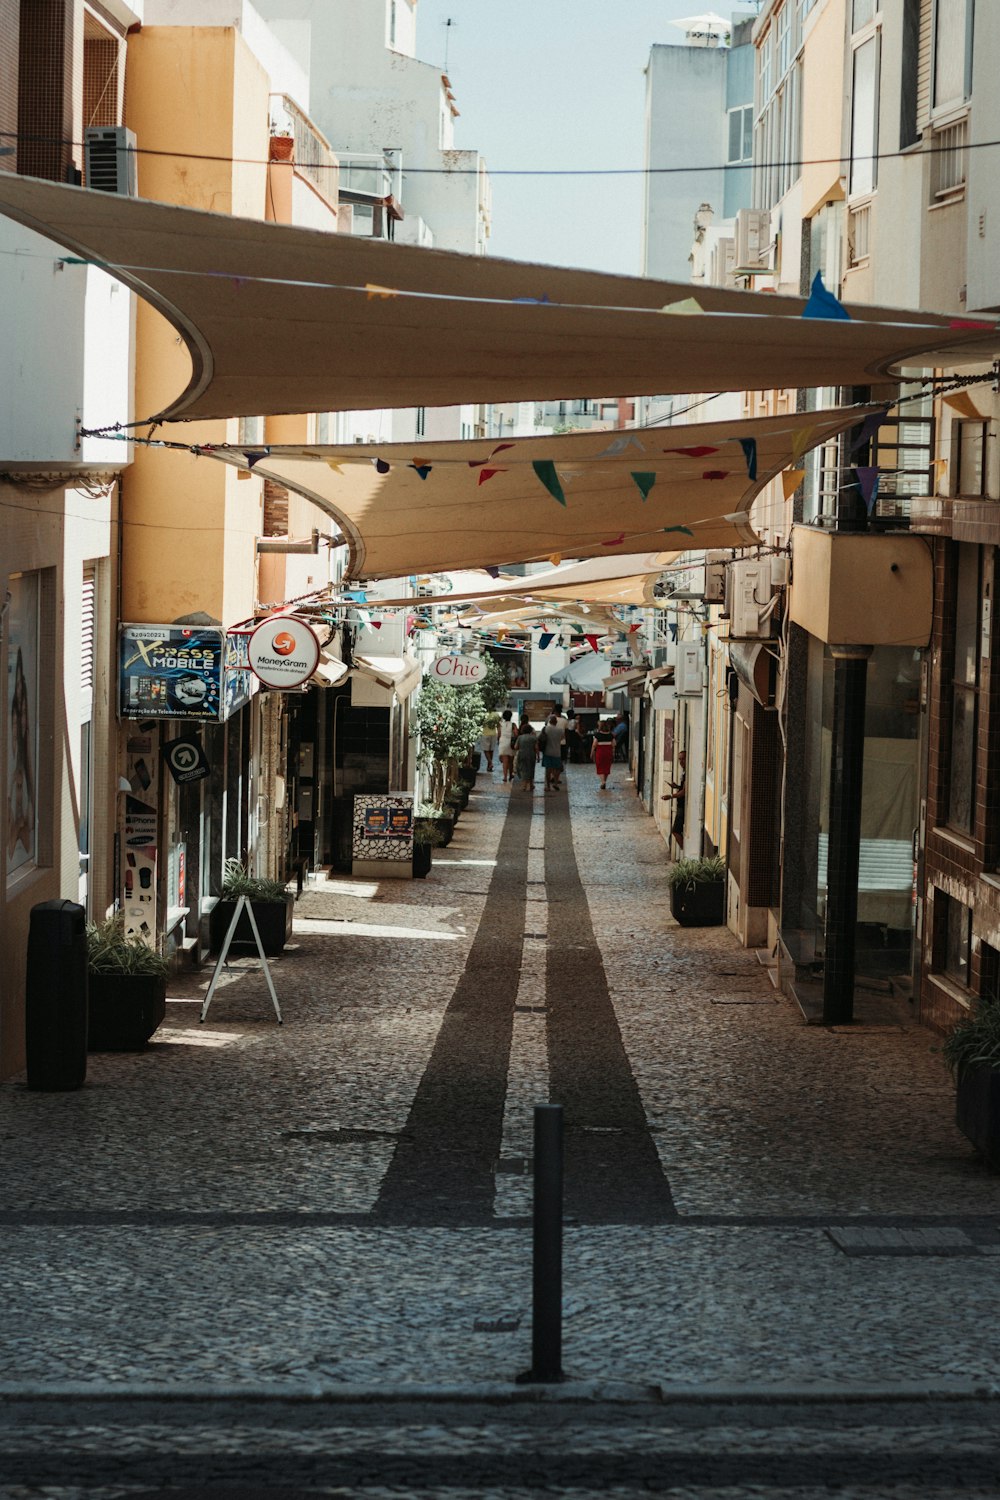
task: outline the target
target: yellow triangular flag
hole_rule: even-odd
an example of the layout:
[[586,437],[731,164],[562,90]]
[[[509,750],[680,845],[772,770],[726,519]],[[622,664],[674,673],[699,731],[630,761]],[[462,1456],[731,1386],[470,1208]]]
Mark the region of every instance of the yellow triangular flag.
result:
[[976,407],[967,391],[963,390],[951,394],[944,397],[944,403],[950,407],[961,416],[977,420],[983,420],[982,415]]
[[948,460],[945,458],[938,458],[933,461],[933,467],[939,479],[948,468]]
[[368,283],[365,288],[368,300],[372,300],[376,298],[385,299],[389,299],[399,295],[398,290],[376,284]]
[[690,297],[663,306],[660,310],[663,313],[675,315],[690,315],[702,313],[704,310],[694,297]]
[[813,426],[795,430],[792,443],[792,457],[794,461],[800,459],[809,446],[814,430]]
[[551,554],[548,559],[549,563],[554,567],[558,567],[561,563],[561,554]]
[[507,633],[505,629],[497,629],[497,640],[499,641],[504,639]]
[[343,472],[343,465],[340,461],[327,460],[328,467],[330,467],[332,471],[339,474]]
[[805,469],[791,469],[783,472],[782,477],[783,496],[786,500],[792,496],[801,483],[805,476]]

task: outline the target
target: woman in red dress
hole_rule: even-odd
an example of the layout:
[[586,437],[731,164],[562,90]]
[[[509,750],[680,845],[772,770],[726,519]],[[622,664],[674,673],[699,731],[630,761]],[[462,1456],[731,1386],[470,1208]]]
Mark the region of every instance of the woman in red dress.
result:
[[600,789],[606,789],[608,777],[611,771],[615,750],[615,740],[610,719],[605,719],[599,726],[594,736],[591,751],[591,758],[594,762],[596,771],[600,779]]

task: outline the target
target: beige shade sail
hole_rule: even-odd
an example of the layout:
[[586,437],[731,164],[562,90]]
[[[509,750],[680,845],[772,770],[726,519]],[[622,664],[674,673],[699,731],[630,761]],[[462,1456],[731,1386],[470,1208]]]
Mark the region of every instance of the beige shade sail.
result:
[[600,558],[558,565],[545,572],[524,577],[508,576],[495,580],[488,574],[464,573],[449,576],[462,587],[430,596],[369,597],[369,608],[413,608],[415,604],[445,609],[467,603],[477,603],[495,608],[498,600],[506,607],[536,600],[594,604],[599,603],[644,606],[654,603],[652,589],[655,580],[677,554],[673,551],[606,559]]
[[584,397],[869,384],[897,367],[991,358],[996,342],[996,319],[977,329],[955,327],[949,317],[852,306],[850,320],[802,319],[802,299],[707,288],[696,290],[702,314],[665,316],[662,309],[691,300],[692,286],[463,255],[211,213],[0,173],[0,211],[57,242],[72,254],[101,264],[159,309],[180,332],[193,361],[189,385],[155,417],[174,419]]
[[[747,514],[753,499],[766,482],[810,448],[859,421],[859,409],[616,432],[599,431],[530,439],[429,442],[408,445],[274,446],[267,449],[212,448],[211,457],[246,467],[307,497],[337,521],[350,548],[349,578],[376,578],[546,560],[554,555],[583,559],[641,552],[747,546],[757,542]],[[756,478],[751,479],[743,442],[756,445]],[[547,487],[543,474],[560,490],[564,504]]]

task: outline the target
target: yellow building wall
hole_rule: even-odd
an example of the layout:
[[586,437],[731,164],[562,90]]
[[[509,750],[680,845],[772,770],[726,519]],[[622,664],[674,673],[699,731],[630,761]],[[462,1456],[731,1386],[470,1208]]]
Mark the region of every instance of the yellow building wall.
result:
[[933,596],[933,570],[931,552],[923,537],[894,533],[879,535],[823,532],[807,526],[795,526],[792,535],[792,581],[789,606],[791,620],[816,638],[832,645],[908,645],[925,647],[930,639]]
[[[126,123],[135,131],[140,151],[139,186],[142,196],[209,211],[259,219],[265,215],[269,78],[234,28],[146,27],[128,39]],[[233,470],[191,454],[139,447],[125,483],[122,595],[121,613],[126,620],[159,624],[201,613],[227,626],[252,615],[256,592],[256,538],[260,531],[262,487],[257,479],[239,480]],[[190,379],[190,359],[177,334],[156,311],[139,302],[136,336],[136,414],[154,413]],[[155,436],[195,444],[238,440],[236,421],[166,424]]]
[[802,206],[805,217],[810,217],[827,201],[841,199],[844,195],[840,185],[842,141],[841,133],[845,106],[845,38],[847,0],[829,0],[826,5],[814,11],[804,27],[802,94],[804,105],[802,117]]

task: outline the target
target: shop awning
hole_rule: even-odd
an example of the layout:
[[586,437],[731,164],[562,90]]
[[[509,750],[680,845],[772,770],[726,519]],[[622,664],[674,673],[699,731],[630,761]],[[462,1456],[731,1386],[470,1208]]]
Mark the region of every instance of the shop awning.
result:
[[386,578],[560,557],[608,559],[617,555],[752,545],[758,540],[749,523],[749,506],[764,484],[809,449],[859,421],[858,409],[613,432],[595,431],[499,442],[495,439],[386,445],[214,447],[210,457],[247,468],[307,497],[337,521],[350,549],[349,578]]
[[609,691],[619,691],[642,685],[645,681],[649,670],[646,666],[622,672],[611,676],[606,676],[603,680],[604,687]]
[[411,695],[421,681],[422,671],[420,664],[410,657],[372,656],[354,654],[352,671],[356,674],[369,679],[388,691],[393,691],[397,699],[402,702]]
[[609,669],[609,658],[599,652],[588,651],[575,659],[566,666],[551,674],[551,682],[556,685],[567,685],[581,692],[601,692],[604,688],[604,680]]
[[992,358],[997,320],[975,330],[945,316],[852,306],[850,320],[802,318],[802,299],[699,287],[700,314],[674,316],[663,309],[691,302],[692,286],[470,256],[200,211],[0,173],[0,211],[46,236],[75,256],[98,263],[156,306],[183,337],[193,364],[189,384],[157,414],[161,419],[229,416],[604,396],[610,391],[640,394],[868,384],[898,367]]

